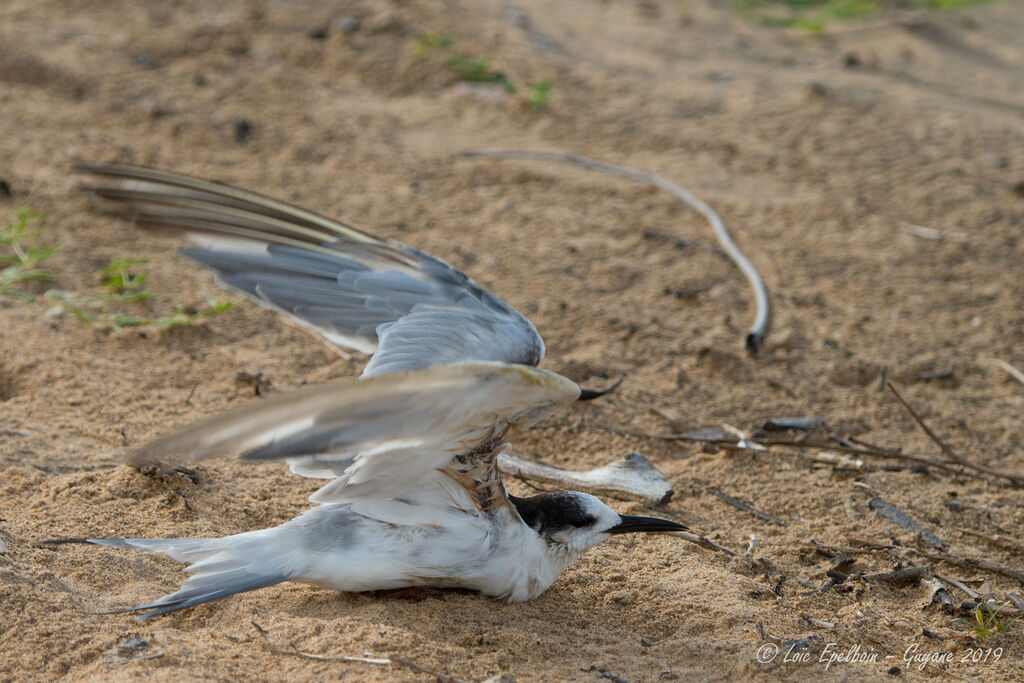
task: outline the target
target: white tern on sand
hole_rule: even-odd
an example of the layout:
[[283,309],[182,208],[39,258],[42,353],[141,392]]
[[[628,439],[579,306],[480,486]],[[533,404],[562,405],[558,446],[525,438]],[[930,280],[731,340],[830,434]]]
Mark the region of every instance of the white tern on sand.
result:
[[580,398],[580,387],[561,375],[534,367],[543,357],[544,345],[534,326],[516,311],[447,264],[413,248],[380,239],[305,210],[229,186],[144,168],[109,164],[83,164],[77,170],[120,179],[119,186],[84,188],[140,221],[179,227],[205,246],[182,252],[218,271],[218,280],[338,344],[374,354],[361,379],[337,380],[252,402],[177,431],[131,452],[129,463],[167,468],[213,456],[236,455],[247,460],[283,459],[297,475],[332,480],[310,497],[318,506],[279,526],[213,539],[64,539],[52,543],[79,542],[159,552],[186,563],[191,574],[178,591],[126,611],[142,611],[149,618],[238,593],[292,580],[348,592],[412,587],[465,588],[512,601],[527,601],[543,593],[583,551],[617,533],[686,531],[686,527],[670,520],[618,514],[591,494],[557,491],[521,499],[507,494],[496,460],[515,434]]

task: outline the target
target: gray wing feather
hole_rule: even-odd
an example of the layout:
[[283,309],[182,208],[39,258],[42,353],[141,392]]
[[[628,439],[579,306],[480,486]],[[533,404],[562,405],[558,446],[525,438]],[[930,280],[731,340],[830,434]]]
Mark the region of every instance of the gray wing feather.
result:
[[429,305],[417,304],[407,315],[378,327],[379,348],[364,371],[364,377],[399,371],[411,366],[416,367],[425,358],[430,358],[433,364],[449,364],[461,362],[467,357],[477,360],[507,362],[510,357],[519,357],[519,364],[536,365],[543,354],[543,347],[535,333],[513,320],[485,309],[472,311]]
[[344,224],[264,196],[209,181],[138,167],[109,164],[82,164],[75,170],[120,179],[121,186],[82,188],[112,207],[138,220],[173,227],[205,237],[213,247],[184,249],[181,253],[217,271],[219,283],[235,289],[259,303],[280,312],[335,343],[377,355],[364,372],[368,375],[478,360],[537,365],[544,355],[543,340],[526,318],[452,266],[417,249],[379,239]]
[[146,612],[139,617],[140,621],[239,593],[258,589],[286,581],[296,576],[295,568],[288,565],[290,559],[265,538],[275,528],[217,539],[83,539],[93,544],[163,553],[177,560],[191,563],[187,571],[193,574],[184,582],[179,590],[151,602],[117,612]]

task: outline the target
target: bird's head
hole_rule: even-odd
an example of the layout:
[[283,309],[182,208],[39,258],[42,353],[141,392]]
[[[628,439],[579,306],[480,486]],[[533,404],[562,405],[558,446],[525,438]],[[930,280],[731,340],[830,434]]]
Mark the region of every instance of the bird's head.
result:
[[572,553],[579,553],[616,534],[639,532],[670,532],[687,530],[687,526],[668,520],[643,516],[620,515],[594,496],[579,492],[553,492],[525,498],[509,497],[524,523],[535,531],[551,545],[563,548]]

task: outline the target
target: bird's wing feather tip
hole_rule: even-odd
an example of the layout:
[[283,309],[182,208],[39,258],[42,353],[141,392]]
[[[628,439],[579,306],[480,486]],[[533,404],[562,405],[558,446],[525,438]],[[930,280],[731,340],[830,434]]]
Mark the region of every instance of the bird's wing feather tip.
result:
[[81,538],[51,539],[46,539],[38,542],[42,545],[47,546],[66,544],[85,544],[92,543],[92,539],[86,538]]

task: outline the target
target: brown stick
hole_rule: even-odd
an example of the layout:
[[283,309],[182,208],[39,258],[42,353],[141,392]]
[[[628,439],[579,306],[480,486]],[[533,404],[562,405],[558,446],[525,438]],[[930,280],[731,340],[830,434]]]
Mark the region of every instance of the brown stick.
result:
[[999,573],[1014,578],[1024,583],[1024,570],[1011,567],[987,560],[956,556],[931,550],[926,550],[908,546],[902,548],[933,560],[943,561],[955,565]]
[[932,439],[949,460],[968,468],[994,476],[1005,478],[1017,485],[1024,485],[1024,476],[1002,472],[993,468],[970,461],[956,453],[948,446],[932,431],[909,403],[905,400],[892,383],[888,381],[887,385],[890,390],[904,406],[924,432]]
[[986,540],[994,544],[1007,546],[1019,550],[1024,550],[1024,541],[1017,538],[1002,534],[987,534],[969,529],[965,528],[956,528],[960,532]]
[[957,588],[967,595],[970,599],[978,599],[981,597],[979,593],[960,581],[954,578],[936,572],[935,577]]
[[933,569],[933,565],[927,565],[920,567],[908,567],[896,570],[865,575],[861,576],[861,579],[869,581],[876,581],[897,584],[920,581],[923,578],[932,574]]
[[670,532],[671,534],[705,548],[725,553],[734,557],[743,557],[742,554],[720,545],[704,537],[684,531],[678,531],[676,532]]
[[996,365],[1005,371],[1022,384],[1024,384],[1024,373],[1008,363],[999,359],[992,358],[985,361],[987,364]]
[[761,511],[719,490],[713,494],[724,502],[730,505],[748,513],[764,521],[772,522],[780,526],[786,526],[786,522],[777,516]]
[[[800,440],[761,440],[756,442],[766,447],[785,447],[814,448],[869,457],[896,459],[923,465],[961,476],[965,476],[977,479],[984,479],[983,476],[931,459],[886,449],[856,448],[846,447],[834,442],[825,442],[810,439]],[[723,447],[737,444],[738,439],[710,439],[690,436],[679,433],[655,434],[612,429],[611,431],[627,436],[665,440],[704,443],[712,443]]]
[[813,548],[837,553],[854,554],[870,554],[884,550],[900,549],[903,546],[885,545],[851,546],[822,544],[814,541],[802,545]]

